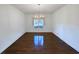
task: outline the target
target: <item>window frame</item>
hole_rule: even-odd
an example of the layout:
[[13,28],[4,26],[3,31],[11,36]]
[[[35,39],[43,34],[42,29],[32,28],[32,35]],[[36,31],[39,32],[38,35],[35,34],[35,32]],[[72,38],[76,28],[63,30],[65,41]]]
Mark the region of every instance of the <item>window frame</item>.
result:
[[[33,18],[33,23],[32,21],[33,25],[34,28],[40,28],[44,28],[45,24],[45,19],[43,18],[37,18]],[[42,19],[43,21],[43,26],[39,26],[39,23],[38,21],[38,25],[37,27],[34,26],[34,23],[35,19],[39,21],[40,19],[41,20]]]

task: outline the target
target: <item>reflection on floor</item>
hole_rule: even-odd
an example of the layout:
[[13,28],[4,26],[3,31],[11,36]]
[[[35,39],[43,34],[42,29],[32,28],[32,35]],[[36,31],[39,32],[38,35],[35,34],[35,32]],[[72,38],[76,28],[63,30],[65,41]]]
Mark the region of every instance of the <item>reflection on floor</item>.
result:
[[3,54],[30,54],[28,53],[33,54],[74,54],[79,52],[76,51],[64,42],[53,34],[51,33],[25,33],[22,37],[17,40],[17,41],[4,51]]
[[44,36],[38,35],[34,35],[34,44],[35,48],[43,47],[44,41]]

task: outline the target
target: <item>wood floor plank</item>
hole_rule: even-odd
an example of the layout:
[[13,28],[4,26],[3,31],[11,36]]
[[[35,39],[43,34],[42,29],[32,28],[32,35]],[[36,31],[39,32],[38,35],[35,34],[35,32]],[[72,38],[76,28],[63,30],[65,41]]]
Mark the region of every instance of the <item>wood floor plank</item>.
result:
[[[1,54],[75,54],[79,53],[79,52],[78,52],[64,42],[59,38],[52,33],[46,33],[48,32],[44,33],[46,32],[42,33],[44,32],[39,33],[35,33],[31,32],[32,33],[28,32],[30,33],[26,33],[15,42]],[[39,46],[38,48],[35,47],[34,42],[34,35],[40,35],[44,36],[44,45],[43,46]]]

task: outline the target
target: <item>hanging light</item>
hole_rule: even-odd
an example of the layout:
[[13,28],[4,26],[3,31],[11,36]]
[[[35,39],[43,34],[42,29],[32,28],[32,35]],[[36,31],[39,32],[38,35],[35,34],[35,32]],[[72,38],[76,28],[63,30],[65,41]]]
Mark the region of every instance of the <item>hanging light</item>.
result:
[[40,6],[40,4],[36,4],[39,6]]

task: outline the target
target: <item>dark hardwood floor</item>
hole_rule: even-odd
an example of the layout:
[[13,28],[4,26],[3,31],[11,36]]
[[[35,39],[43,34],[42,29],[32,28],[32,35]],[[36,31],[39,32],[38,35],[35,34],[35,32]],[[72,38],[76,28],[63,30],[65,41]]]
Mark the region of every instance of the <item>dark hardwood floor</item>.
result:
[[[78,53],[78,52],[64,42],[52,33],[26,33],[21,37],[9,47],[1,54],[74,54]],[[34,35],[37,35],[35,34],[39,35],[43,35],[44,37],[44,45],[42,46],[40,46],[36,48],[34,44]]]

